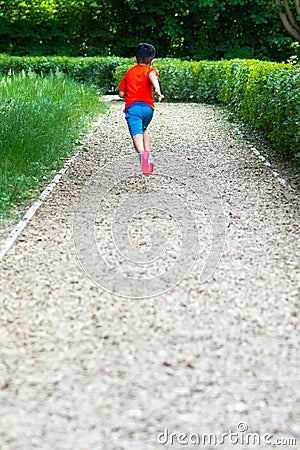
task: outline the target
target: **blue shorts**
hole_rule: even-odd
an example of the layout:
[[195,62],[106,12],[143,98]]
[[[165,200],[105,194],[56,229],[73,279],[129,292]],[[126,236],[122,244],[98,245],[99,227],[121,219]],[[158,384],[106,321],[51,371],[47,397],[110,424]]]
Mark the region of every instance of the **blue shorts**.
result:
[[154,111],[149,105],[143,102],[137,101],[130,105],[128,109],[126,110],[125,115],[131,137],[132,137],[138,134],[142,134],[146,131],[147,127],[152,119]]

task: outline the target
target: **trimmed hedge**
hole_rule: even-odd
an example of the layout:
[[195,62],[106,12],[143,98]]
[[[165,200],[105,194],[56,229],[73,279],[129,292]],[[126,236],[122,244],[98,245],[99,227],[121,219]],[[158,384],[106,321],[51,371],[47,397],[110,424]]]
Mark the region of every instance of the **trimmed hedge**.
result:
[[[160,81],[166,101],[219,103],[226,104],[234,114],[270,140],[280,152],[300,159],[300,65],[273,63],[256,60],[241,60],[203,61],[197,62],[172,59],[156,59],[155,66],[160,72]],[[10,69],[16,72],[23,70],[47,73],[58,69],[78,81],[91,83],[105,91],[116,89],[121,78],[133,63],[133,58],[107,57],[71,58],[67,57],[16,57],[0,55],[0,74],[7,74]]]
[[58,70],[70,77],[74,80],[80,82],[87,82],[104,91],[108,91],[112,89],[114,81],[113,74],[117,66],[129,60],[117,57],[71,57],[61,56],[39,57],[28,56],[28,57],[11,56],[0,54],[0,75],[6,75],[11,71],[16,73],[24,71],[26,72],[31,71],[38,73],[48,74]]
[[244,61],[234,60],[223,64],[223,68],[221,78],[223,82],[220,88],[219,99],[229,106],[231,110],[252,128],[260,132],[274,143],[279,151],[289,153],[300,159],[300,65],[270,63],[258,61]]

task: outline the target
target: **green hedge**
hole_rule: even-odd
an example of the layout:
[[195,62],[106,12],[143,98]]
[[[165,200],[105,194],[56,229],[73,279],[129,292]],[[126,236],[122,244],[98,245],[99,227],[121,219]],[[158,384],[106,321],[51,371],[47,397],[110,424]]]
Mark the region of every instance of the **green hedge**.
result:
[[114,82],[113,73],[117,66],[127,61],[125,58],[113,57],[71,57],[61,56],[39,57],[28,56],[28,57],[9,56],[4,54],[0,54],[0,75],[6,75],[11,71],[17,73],[23,71],[27,72],[32,71],[38,73],[48,74],[57,70],[67,75],[76,81],[83,82],[88,82],[105,91],[111,90]]
[[223,63],[220,79],[223,81],[219,87],[219,99],[229,106],[231,110],[252,128],[260,132],[274,143],[279,151],[289,153],[300,158],[300,65],[270,63],[250,60],[246,61],[234,60]]
[[[174,59],[156,59],[155,66],[159,69],[161,86],[166,101],[219,103],[226,104],[234,114],[270,140],[279,152],[294,156],[300,159],[300,65],[273,63],[254,60],[190,61],[182,61]],[[31,69],[36,72],[47,73],[58,69],[78,81],[87,81],[106,91],[115,89],[125,72],[133,63],[133,58],[107,57],[71,58],[67,57],[16,57],[0,55],[0,74],[7,74],[9,70],[18,71]]]

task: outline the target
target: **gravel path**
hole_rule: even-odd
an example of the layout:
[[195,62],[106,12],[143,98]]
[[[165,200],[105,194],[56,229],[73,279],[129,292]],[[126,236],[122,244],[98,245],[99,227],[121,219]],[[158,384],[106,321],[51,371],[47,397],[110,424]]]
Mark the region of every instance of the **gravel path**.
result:
[[[222,110],[208,105],[159,104],[150,128],[156,172],[148,179],[142,176],[126,127],[120,102],[113,101],[110,111],[91,137],[68,173],[39,211],[1,264],[0,450],[147,450],[167,448],[247,449],[247,438],[254,448],[269,448],[280,439],[272,448],[300,448],[299,380],[299,194],[280,183],[270,168],[254,155],[251,146],[222,115]],[[201,441],[204,433],[212,433],[210,445]],[[230,430],[238,434],[227,437],[220,437]]]

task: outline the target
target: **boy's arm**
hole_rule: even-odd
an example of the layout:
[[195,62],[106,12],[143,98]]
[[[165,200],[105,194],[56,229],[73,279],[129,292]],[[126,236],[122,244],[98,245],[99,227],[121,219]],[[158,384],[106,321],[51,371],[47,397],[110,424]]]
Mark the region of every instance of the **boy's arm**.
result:
[[161,102],[162,98],[164,97],[161,93],[159,82],[157,76],[154,71],[151,71],[149,74],[149,78],[154,88],[155,92],[158,97],[158,101]]
[[125,99],[126,94],[125,93],[126,89],[126,85],[125,76],[124,76],[118,86],[118,90],[119,90],[118,94],[120,98]]

